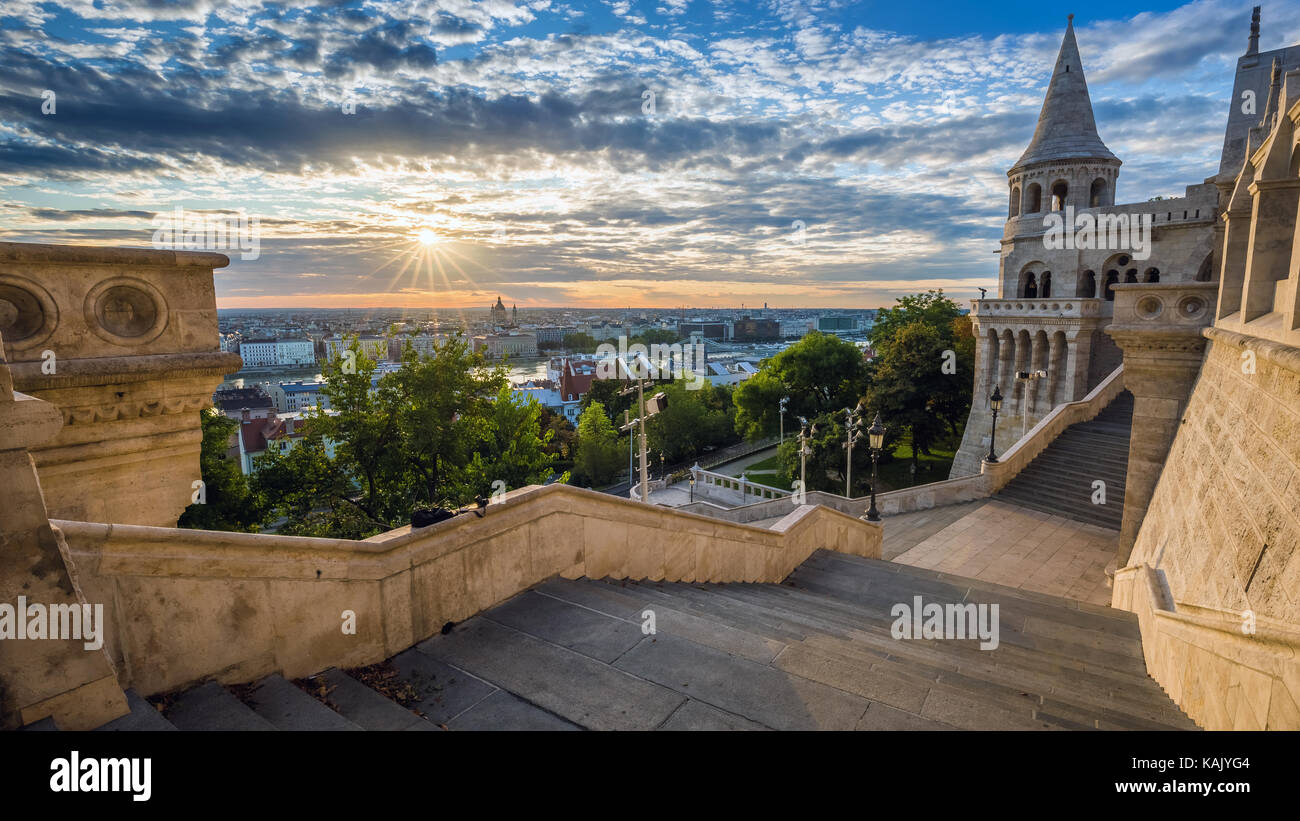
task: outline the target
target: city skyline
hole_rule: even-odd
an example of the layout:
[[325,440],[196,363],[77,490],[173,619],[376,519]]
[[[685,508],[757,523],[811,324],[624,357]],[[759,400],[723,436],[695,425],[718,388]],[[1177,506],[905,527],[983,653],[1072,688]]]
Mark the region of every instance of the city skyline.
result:
[[[540,308],[669,308],[768,303],[771,308],[888,307],[899,296],[936,287],[963,301],[995,283],[1008,168],[1032,132],[1068,11],[1027,7],[1011,30],[957,4],[939,4],[922,20],[868,4],[707,4],[700,2],[561,4],[400,3],[291,10],[251,0],[224,5],[142,9],[70,0],[60,5],[17,0],[0,17],[0,111],[13,126],[0,132],[0,239],[148,247],[157,214],[247,215],[259,218],[259,255],[244,260],[236,248],[215,280],[220,308],[477,308],[495,299]],[[1212,1],[1158,5],[1133,17],[1124,3],[1093,3],[1075,23],[1103,139],[1124,160],[1117,201],[1173,196],[1214,173],[1232,66],[1244,47],[1242,5]],[[1293,3],[1270,4],[1263,48],[1298,39]]]

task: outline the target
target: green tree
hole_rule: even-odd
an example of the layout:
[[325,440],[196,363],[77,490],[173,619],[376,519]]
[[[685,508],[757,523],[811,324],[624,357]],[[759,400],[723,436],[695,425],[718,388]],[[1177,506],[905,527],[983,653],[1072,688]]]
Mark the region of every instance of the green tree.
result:
[[868,369],[867,404],[872,411],[879,411],[888,428],[885,451],[888,455],[904,436],[910,444],[914,465],[921,454],[929,455],[932,446],[944,436],[957,437],[970,407],[974,370],[974,343],[969,318],[961,314],[955,302],[943,296],[941,290],[900,298],[896,307],[882,312],[870,335],[875,355]]
[[181,527],[210,530],[235,531],[256,531],[266,524],[270,512],[265,497],[249,486],[237,457],[230,457],[230,440],[239,433],[240,423],[227,417],[218,408],[210,408],[200,413],[201,433],[200,469],[202,482],[202,502],[189,505],[182,514],[178,523]]
[[653,454],[663,453],[666,463],[673,464],[699,456],[705,446],[718,446],[732,442],[737,438],[734,429],[734,410],[728,394],[705,381],[697,390],[690,389],[688,380],[682,379],[655,387],[655,392],[662,391],[668,400],[667,408],[647,421],[648,449]]
[[413,508],[429,506],[456,507],[492,491],[492,482],[499,479],[511,488],[550,480],[557,455],[547,451],[537,403],[516,401],[508,388],[504,367],[490,367],[459,337],[454,337],[425,357],[405,345],[401,369],[375,379],[376,366],[353,343],[351,357],[338,357],[323,368],[331,411],[318,411],[307,420],[305,435],[286,453],[271,452],[258,463],[257,483],[287,518],[284,532],[359,538],[407,523]]
[[615,479],[623,467],[626,450],[601,403],[593,402],[581,414],[577,428],[577,445],[574,467],[576,477],[583,483],[595,486],[607,484]]
[[779,401],[788,396],[787,425],[800,416],[812,418],[856,405],[865,388],[865,368],[861,351],[856,346],[833,335],[811,332],[796,343],[763,363],[759,372],[736,387],[733,398],[737,410],[735,422],[736,430],[747,438],[753,439],[777,433],[779,426]]
[[595,353],[598,345],[599,344],[595,338],[588,334],[579,332],[564,335],[563,342],[564,349],[571,353]]

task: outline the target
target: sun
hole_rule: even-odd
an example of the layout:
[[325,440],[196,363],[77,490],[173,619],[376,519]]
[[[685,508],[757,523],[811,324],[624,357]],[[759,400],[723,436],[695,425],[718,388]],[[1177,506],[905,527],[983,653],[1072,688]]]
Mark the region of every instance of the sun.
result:
[[440,238],[436,232],[429,228],[421,228],[417,234],[417,238],[420,243],[425,246],[431,246],[437,244]]

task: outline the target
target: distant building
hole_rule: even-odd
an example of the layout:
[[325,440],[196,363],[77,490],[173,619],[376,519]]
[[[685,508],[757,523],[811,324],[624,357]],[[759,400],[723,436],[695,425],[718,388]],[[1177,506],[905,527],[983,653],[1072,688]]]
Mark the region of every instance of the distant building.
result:
[[473,338],[473,348],[475,352],[480,352],[489,359],[500,359],[505,356],[516,357],[535,357],[537,353],[537,338],[532,334],[498,334],[477,336]]
[[404,346],[409,343],[419,356],[433,356],[436,348],[446,342],[448,337],[444,334],[434,334],[423,333],[412,335],[404,335],[391,339],[389,343],[389,359],[393,361],[400,361]]
[[278,365],[276,339],[252,339],[240,343],[238,352],[243,361],[244,368],[263,367]]
[[852,334],[858,332],[860,325],[858,317],[841,315],[828,315],[817,318],[817,330],[824,333],[835,334]]
[[[303,415],[297,411],[280,415],[273,414],[264,418],[247,417],[242,419],[237,441],[241,470],[247,476],[257,471],[257,459],[269,451],[275,451],[283,454],[289,452],[305,435]],[[332,459],[335,449],[334,442],[327,438],[324,442],[326,452]]]
[[757,319],[746,316],[734,322],[732,328],[732,340],[739,342],[768,341],[776,340],[781,337],[781,323],[775,320],[767,319]]
[[320,391],[326,385],[321,381],[299,381],[283,382],[272,387],[270,394],[277,412],[284,413],[299,411],[318,406],[325,408],[329,407],[329,398]]
[[250,413],[252,418],[264,418],[274,413],[274,399],[258,385],[253,387],[224,389],[216,391],[213,396],[213,404],[225,415],[233,419],[241,419],[245,411]]
[[730,329],[727,323],[721,322],[680,322],[677,327],[678,334],[683,337],[688,337],[692,334],[698,332],[706,339],[718,341],[723,341],[730,338]]
[[576,328],[565,326],[542,326],[533,330],[539,346],[558,345],[562,344],[564,337],[576,332]]
[[315,352],[314,343],[310,338],[275,339],[277,365],[284,366],[310,366],[315,364]]
[[362,336],[360,337],[332,337],[324,340],[326,361],[331,361],[337,357],[342,356],[343,352],[350,349],[354,338],[358,339],[360,349],[366,357],[376,361],[387,361],[389,357],[389,347],[387,338],[378,336]]
[[490,307],[490,320],[492,324],[499,326],[505,326],[507,323],[507,310],[499,296],[495,305]]

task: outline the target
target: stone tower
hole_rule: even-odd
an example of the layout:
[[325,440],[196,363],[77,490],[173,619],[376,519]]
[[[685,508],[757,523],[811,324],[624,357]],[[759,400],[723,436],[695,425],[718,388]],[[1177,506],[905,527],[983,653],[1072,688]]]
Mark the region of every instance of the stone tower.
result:
[[[980,472],[982,458],[988,453],[991,423],[987,400],[996,385],[1004,397],[997,438],[999,453],[1018,439],[1059,404],[1080,400],[1121,363],[1121,352],[1103,330],[1113,317],[1114,283],[1205,281],[1213,276],[1214,223],[1219,193],[1212,183],[1189,186],[1184,197],[1116,205],[1116,188],[1121,162],[1100,139],[1070,15],[1033,136],[1025,151],[1008,172],[1009,209],[1001,241],[998,298],[972,301],[972,315],[977,351],[973,407],[951,474],[955,478]],[[1017,379],[1019,373],[1046,374],[1030,380]],[[1087,223],[1102,229],[1081,233]]]

